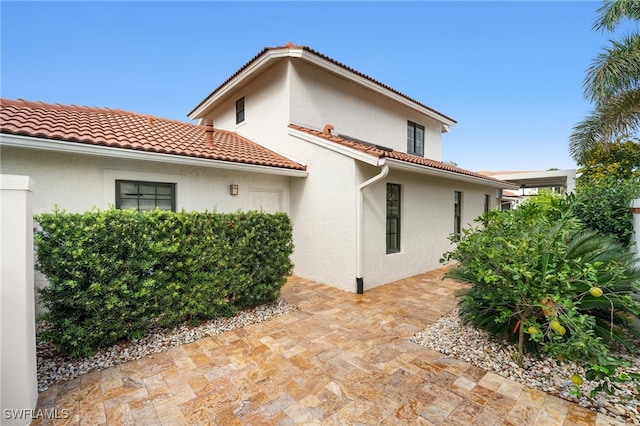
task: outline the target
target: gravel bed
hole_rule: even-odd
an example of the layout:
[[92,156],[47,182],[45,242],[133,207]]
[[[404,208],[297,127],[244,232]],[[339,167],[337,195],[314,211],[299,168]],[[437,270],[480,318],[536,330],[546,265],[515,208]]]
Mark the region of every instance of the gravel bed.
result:
[[139,359],[148,355],[164,351],[172,347],[192,342],[200,339],[268,320],[280,315],[296,311],[297,307],[281,299],[276,303],[261,305],[253,309],[242,311],[232,317],[214,319],[195,326],[188,323],[173,328],[160,329],[140,339],[119,343],[113,346],[101,350],[90,357],[78,359],[69,359],[59,354],[51,343],[42,342],[38,335],[48,326],[43,322],[38,323],[36,327],[36,342],[38,389],[40,393],[58,382],[72,379],[94,370],[101,370],[127,361]]
[[[454,309],[435,323],[412,337],[411,341],[427,348],[466,362],[488,371],[518,382],[528,387],[536,389],[579,404],[579,405],[612,417],[627,424],[640,425],[640,397],[636,388],[637,382],[632,381],[618,385],[623,389],[614,396],[601,393],[592,399],[588,395],[594,386],[585,381],[580,387],[582,395],[580,398],[570,395],[572,384],[570,377],[575,373],[584,377],[584,370],[573,363],[558,363],[551,359],[540,359],[525,355],[522,369],[515,363],[517,347],[506,345],[492,338],[489,334],[462,323],[458,314],[458,310]],[[640,373],[640,341],[637,350],[633,355],[621,352],[611,354],[617,357],[630,361],[632,365],[623,370],[627,372]]]

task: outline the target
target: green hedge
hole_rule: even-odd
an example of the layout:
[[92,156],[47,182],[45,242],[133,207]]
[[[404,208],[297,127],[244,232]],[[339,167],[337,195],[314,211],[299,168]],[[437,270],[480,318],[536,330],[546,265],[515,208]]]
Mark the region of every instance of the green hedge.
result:
[[34,236],[37,253],[37,269],[47,275],[50,285],[40,292],[41,299],[48,312],[43,316],[53,327],[42,336],[53,342],[58,350],[74,357],[90,355],[99,348],[109,346],[121,340],[139,338],[155,326],[172,326],[185,321],[197,322],[225,315],[232,315],[239,309],[252,307],[277,300],[280,291],[293,267],[290,257],[293,250],[291,222],[287,215],[253,212],[229,214],[189,212],[178,213],[159,211],[140,213],[130,210],[111,209],[78,214],[55,211],[34,217],[41,226]]

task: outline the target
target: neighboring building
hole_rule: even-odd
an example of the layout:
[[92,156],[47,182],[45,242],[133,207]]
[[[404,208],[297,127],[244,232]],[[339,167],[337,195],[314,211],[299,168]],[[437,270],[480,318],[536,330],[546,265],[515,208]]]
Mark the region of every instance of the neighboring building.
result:
[[[233,211],[259,208],[289,213],[294,223],[295,274],[349,291],[368,289],[438,267],[442,253],[452,248],[447,237],[467,225],[485,210],[499,208],[502,189],[517,190],[517,185],[441,163],[441,134],[456,124],[453,119],[311,49],[290,45],[263,50],[196,106],[188,116],[201,124],[195,125],[114,110],[58,106],[18,101],[2,101],[0,141],[3,173],[30,175],[36,180],[35,211],[50,211],[54,205],[76,211],[111,205],[129,207],[139,199],[153,199],[157,207],[193,210]],[[229,195],[237,188],[238,196]],[[173,194],[170,203],[165,195]]]
[[487,172],[483,171],[478,173],[508,182],[512,183],[520,188],[519,192],[503,191],[502,205],[504,209],[515,207],[521,203],[527,197],[537,195],[540,189],[549,189],[556,193],[564,196],[575,191],[576,169],[567,169],[565,170],[529,171],[509,171]]

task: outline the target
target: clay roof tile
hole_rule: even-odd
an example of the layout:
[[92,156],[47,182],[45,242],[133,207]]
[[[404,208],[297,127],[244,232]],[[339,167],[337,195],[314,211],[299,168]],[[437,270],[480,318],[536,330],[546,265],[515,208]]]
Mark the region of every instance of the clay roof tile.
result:
[[0,133],[35,137],[111,147],[184,156],[305,171],[305,167],[257,144],[235,133],[214,129],[214,146],[207,146],[204,126],[114,109],[68,105],[52,104],[22,100],[0,99]]
[[290,128],[345,146],[349,147],[368,154],[378,158],[388,158],[418,165],[440,170],[447,171],[472,177],[495,183],[505,184],[505,182],[500,180],[464,169],[447,164],[442,162],[397,151],[377,145],[354,140],[349,138],[333,135],[328,135],[320,131],[293,124],[289,124]]

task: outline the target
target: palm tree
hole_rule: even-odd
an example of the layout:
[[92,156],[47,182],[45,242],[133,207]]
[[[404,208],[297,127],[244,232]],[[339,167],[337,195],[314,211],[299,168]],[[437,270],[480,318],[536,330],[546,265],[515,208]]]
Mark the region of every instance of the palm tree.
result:
[[[585,97],[595,104],[595,108],[588,117],[576,125],[570,139],[569,149],[572,156],[580,164],[590,150],[599,145],[613,143],[620,139],[630,137],[640,129],[640,34],[636,31],[625,36],[619,41],[611,41],[611,46],[607,48],[594,60],[587,73],[584,84]],[[598,17],[594,25],[595,30],[612,31],[624,18],[640,22],[640,0],[604,0],[603,5],[597,11]]]

